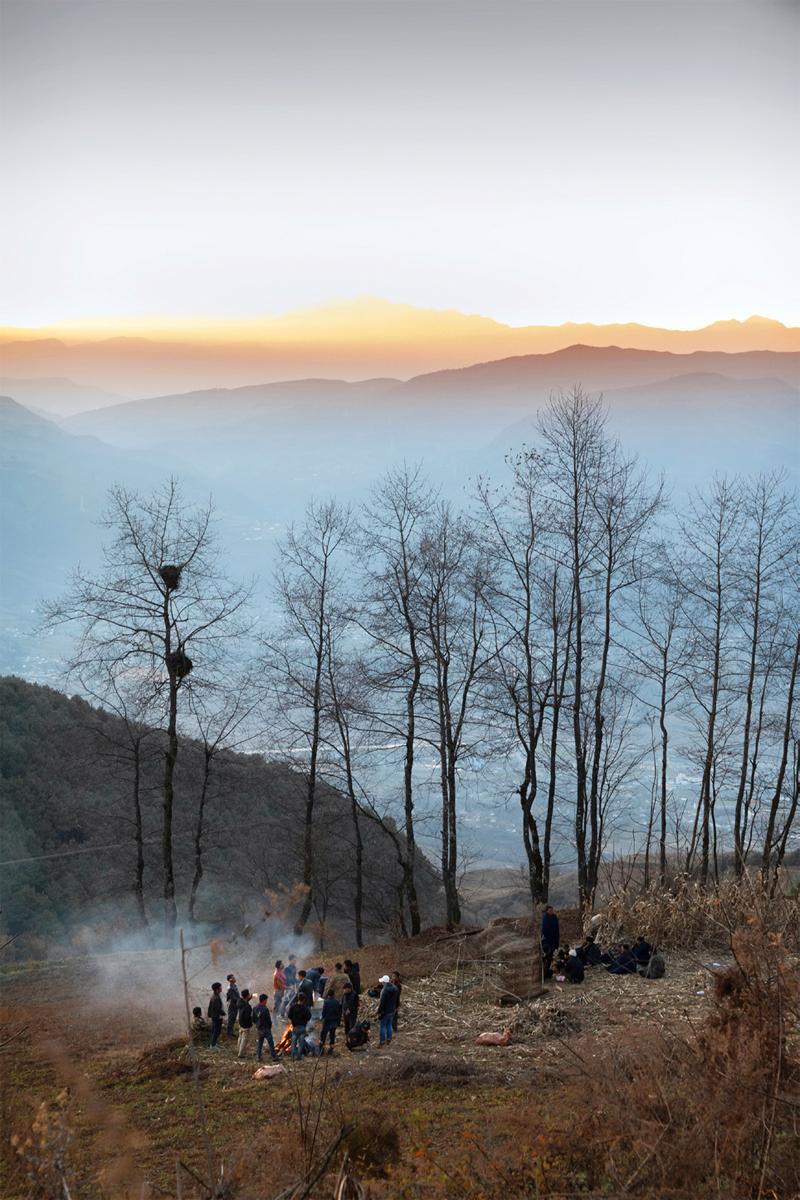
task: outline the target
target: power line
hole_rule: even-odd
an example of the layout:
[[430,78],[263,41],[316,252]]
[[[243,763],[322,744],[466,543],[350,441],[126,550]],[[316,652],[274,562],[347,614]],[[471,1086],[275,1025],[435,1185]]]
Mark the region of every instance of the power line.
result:
[[[66,851],[27,857],[14,860],[7,860],[0,863],[0,867],[21,864],[48,859],[59,859],[85,853],[101,851],[129,846],[130,840],[123,842],[98,846],[94,845]],[[143,839],[143,844],[151,844],[159,842],[159,838]]]

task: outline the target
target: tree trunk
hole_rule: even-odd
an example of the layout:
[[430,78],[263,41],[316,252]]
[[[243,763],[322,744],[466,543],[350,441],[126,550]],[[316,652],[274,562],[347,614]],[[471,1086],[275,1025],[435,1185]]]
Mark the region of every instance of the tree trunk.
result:
[[[792,733],[792,722],[795,692],[800,664],[800,631],[798,631],[794,652],[789,684],[789,688],[784,725],[781,756],[775,788],[772,798],[763,848],[761,869],[764,886],[767,884],[775,841],[775,829],[780,808],[781,798],[788,762]],[[795,798],[791,813],[792,819],[796,808],[796,779],[794,793]]]
[[163,790],[163,831],[162,844],[164,883],[164,914],[165,932],[170,939],[173,935],[177,920],[177,908],[175,898],[173,843],[174,775],[178,756],[177,715],[177,703],[178,681],[171,666],[169,672],[169,707]]
[[609,518],[606,530],[608,540],[604,594],[603,631],[600,671],[594,697],[594,733],[589,804],[590,839],[587,867],[588,902],[593,904],[598,881],[599,861],[601,849],[600,826],[600,775],[603,751],[604,723],[603,703],[611,639],[611,593],[613,562],[613,532]]
[[659,882],[662,887],[666,886],[667,874],[667,803],[668,755],[669,735],[666,722],[668,665],[668,652],[666,645],[662,651],[661,688],[659,710],[659,725],[661,737],[660,800],[659,863]]
[[134,768],[133,799],[136,852],[136,866],[134,884],[134,899],[139,922],[143,930],[149,932],[149,925],[146,912],[144,893],[144,873],[145,867],[142,812],[141,807],[141,739],[137,736],[133,742]]
[[747,786],[753,706],[753,698],[760,627],[761,581],[761,564],[762,550],[761,539],[759,535],[755,572],[755,590],[753,600],[753,617],[750,641],[750,656],[745,701],[745,718],[743,732],[742,755],[734,818],[734,864],[736,876],[742,877],[745,869],[745,857],[746,823],[744,819],[745,797]]
[[204,770],[195,831],[194,840],[195,869],[191,887],[188,912],[192,923],[196,922],[196,903],[198,891],[203,875],[203,865],[202,856],[203,850],[202,841],[204,822],[204,812],[211,769],[212,755],[207,746],[204,750]]
[[[414,823],[413,774],[415,747],[416,717],[415,706],[421,678],[421,665],[416,643],[416,636],[408,613],[406,619],[413,666],[412,681],[406,696],[406,724],[404,770],[404,801],[405,831],[408,864],[405,873],[405,885],[412,935],[417,936],[421,929],[420,911],[415,879],[416,850]],[[408,609],[404,597],[404,608]]]

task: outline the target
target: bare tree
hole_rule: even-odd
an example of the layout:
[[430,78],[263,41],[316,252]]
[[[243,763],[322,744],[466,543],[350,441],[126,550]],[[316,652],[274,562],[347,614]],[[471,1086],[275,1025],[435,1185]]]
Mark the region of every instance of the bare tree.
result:
[[[536,490],[529,460],[522,455],[516,464],[512,489],[496,490],[485,480],[479,480],[477,492],[483,526],[481,531],[487,567],[487,595],[493,629],[495,653],[491,673],[495,698],[489,709],[501,729],[511,728],[511,736],[502,738],[501,747],[505,754],[515,743],[523,758],[522,776],[517,789],[521,809],[523,841],[527,861],[528,881],[533,909],[546,897],[546,875],[549,876],[549,838],[545,835],[543,848],[536,808],[539,785],[538,751],[548,705],[559,684],[557,652],[555,665],[545,640],[547,631],[542,613],[549,615],[550,603],[547,575],[551,564],[543,556],[540,543],[543,539],[540,516],[536,506]],[[548,806],[546,824],[552,828],[552,809]],[[557,588],[557,568],[553,573],[553,587]]]
[[495,652],[489,636],[485,590],[485,567],[480,559],[473,530],[465,517],[455,514],[448,504],[439,503],[427,524],[423,542],[423,600],[426,617],[425,640],[429,649],[431,665],[430,676],[424,687],[428,703],[428,738],[438,754],[442,808],[441,835],[441,859],[448,927],[461,922],[458,892],[458,826],[457,813],[458,771],[461,761],[475,751],[475,747],[468,724],[483,671]]
[[418,468],[404,468],[390,472],[379,482],[362,511],[359,543],[366,574],[366,595],[363,628],[371,642],[370,679],[377,698],[374,707],[374,729],[379,736],[402,739],[402,755],[404,831],[406,846],[404,882],[412,935],[418,934],[422,928],[415,876],[416,846],[414,771],[418,714],[425,658],[424,636],[425,615],[422,603],[423,556],[421,546],[422,530],[434,504],[434,495]]
[[76,569],[68,595],[46,607],[45,618],[47,625],[75,624],[80,632],[69,670],[79,676],[100,660],[115,674],[124,670],[146,681],[148,689],[160,697],[166,739],[163,779],[162,863],[165,931],[172,936],[177,916],[173,843],[174,780],[179,749],[178,728],[179,699],[192,670],[204,676],[212,675],[222,643],[241,630],[241,617],[251,589],[231,583],[221,570],[211,504],[195,507],[185,501],[175,478],[148,497],[117,486],[111,489],[104,525],[112,535],[104,550],[104,567],[97,577]]
[[240,749],[252,741],[255,734],[249,723],[259,703],[259,696],[253,674],[243,671],[224,683],[201,688],[194,687],[190,689],[189,701],[192,719],[187,728],[188,733],[194,732],[200,742],[202,757],[201,784],[195,815],[193,838],[194,870],[189,894],[188,913],[190,921],[195,924],[197,899],[204,872],[203,859],[203,841],[212,770],[222,751]]
[[136,858],[133,885],[134,904],[141,929],[149,935],[150,929],[146,907],[144,886],[145,868],[145,847],[142,793],[144,768],[157,751],[155,743],[158,730],[153,724],[153,697],[132,673],[108,671],[103,663],[97,662],[80,674],[80,685],[83,693],[118,718],[118,723],[108,722],[102,713],[95,725],[96,733],[106,745],[114,763],[125,762],[131,771],[131,804]]
[[302,761],[306,784],[303,826],[303,884],[305,893],[294,931],[301,935],[312,911],[314,868],[313,818],[319,779],[319,757],[323,742],[324,688],[329,617],[342,585],[340,560],[351,528],[351,512],[334,501],[309,503],[302,526],[290,528],[282,542],[276,584],[276,595],[283,621],[277,635],[267,639],[267,669],[272,691],[274,721],[286,740],[286,749],[298,769]]
[[[742,541],[737,573],[740,601],[734,611],[745,646],[746,666],[740,766],[734,816],[734,860],[737,874],[744,874],[749,821],[765,711],[766,692],[775,663],[775,656],[771,653],[781,618],[780,587],[787,561],[796,551],[798,515],[794,496],[785,490],[783,476],[773,474],[759,476],[744,485],[742,495]],[[759,690],[759,674],[763,685]]]
[[730,682],[733,664],[729,651],[735,599],[735,568],[741,530],[742,489],[740,482],[716,478],[708,495],[695,495],[691,500],[688,515],[681,521],[682,545],[680,560],[673,562],[673,573],[683,587],[686,600],[684,607],[693,636],[695,667],[690,682],[700,721],[701,784],[686,864],[687,871],[693,867],[699,846],[701,884],[708,883],[715,826],[715,797],[719,773],[723,723],[728,717],[732,701]]

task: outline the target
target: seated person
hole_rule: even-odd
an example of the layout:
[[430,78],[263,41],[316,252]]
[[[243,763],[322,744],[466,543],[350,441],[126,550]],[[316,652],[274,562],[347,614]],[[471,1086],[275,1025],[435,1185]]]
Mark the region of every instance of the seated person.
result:
[[600,947],[596,944],[596,935],[593,933],[588,933],[582,944],[577,950],[578,956],[583,962],[585,966],[591,966],[600,965],[602,961],[602,955]]
[[553,969],[556,974],[564,974],[567,961],[570,953],[568,945],[563,944],[557,952],[553,961]]
[[203,1017],[201,1008],[198,1006],[192,1009],[191,1033],[192,1041],[196,1043],[205,1041],[210,1029],[210,1022]]
[[584,963],[575,949],[569,951],[564,970],[567,981],[574,984],[578,984],[583,982],[585,977]]
[[640,934],[631,951],[636,961],[638,968],[646,967],[650,959],[653,949],[649,942]]
[[631,950],[630,944],[623,943],[620,951],[606,968],[609,973],[618,975],[637,974],[637,965],[636,960]]
[[644,978],[653,979],[660,979],[664,977],[665,973],[665,961],[663,957],[654,947],[648,963],[644,967],[640,968],[640,973]]
[[366,1020],[362,1021],[358,1021],[352,1029],[346,1034],[346,1044],[348,1049],[352,1051],[364,1050],[369,1040],[369,1036],[370,1022]]

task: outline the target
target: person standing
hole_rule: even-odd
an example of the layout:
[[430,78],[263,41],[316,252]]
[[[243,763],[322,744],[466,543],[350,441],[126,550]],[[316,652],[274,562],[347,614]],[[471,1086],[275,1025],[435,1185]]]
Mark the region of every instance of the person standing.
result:
[[278,1056],[276,1052],[272,1031],[272,1018],[267,1003],[267,994],[262,992],[259,996],[259,1001],[253,1011],[253,1015],[257,1038],[256,1057],[259,1063],[262,1059],[263,1047],[265,1040],[269,1047],[273,1061],[278,1061]]
[[356,996],[360,996],[362,989],[359,964],[348,959],[344,960],[344,968],[349,978]]
[[299,990],[297,996],[288,1011],[288,1019],[292,1028],[290,1054],[291,1059],[301,1059],[304,1047],[306,1030],[310,1016],[310,1010],[307,995]]
[[301,969],[298,976],[299,980],[298,986],[297,999],[301,994],[305,996],[309,1007],[313,1004],[314,992],[314,987],[313,980],[310,978],[305,970]]
[[252,1038],[254,1029],[253,1012],[250,1002],[250,991],[245,988],[241,993],[238,1003],[238,1015],[239,1033],[237,1049],[237,1055],[239,1059],[243,1058]]
[[306,969],[305,974],[306,980],[311,982],[312,988],[312,992],[310,1002],[313,1003],[314,998],[314,994],[319,992],[319,979],[323,972],[323,967],[314,967]]
[[297,974],[296,955],[290,954],[284,969],[284,973],[286,981],[286,990],[283,1001],[281,1012],[275,1015],[285,1015],[286,1011],[296,995],[298,979]]
[[397,1003],[397,989],[388,975],[383,975],[378,982],[382,985],[381,989],[377,1016],[379,1021],[379,1046],[389,1045],[392,1041],[393,1029],[393,1021]]
[[354,1028],[357,1022],[359,1003],[359,997],[353,988],[352,984],[349,983],[344,987],[341,1001],[343,1022],[345,1037]]
[[560,940],[560,932],[559,919],[553,906],[547,905],[542,916],[541,931],[541,943],[545,977],[552,974],[551,966],[554,955],[559,948]]
[[320,1039],[320,1054],[324,1052],[326,1038],[329,1042],[328,1054],[333,1055],[336,1033],[341,1018],[342,1008],[339,1000],[334,995],[330,994],[324,1000],[322,1011],[322,1023]]
[[214,1049],[218,1048],[218,1040],[222,1030],[224,1014],[224,1006],[221,994],[222,982],[213,982],[212,987],[212,992],[207,1011],[207,1015],[211,1023],[210,1047]]
[[340,1002],[345,986],[351,982],[349,977],[344,971],[342,963],[336,962],[334,972],[328,980],[327,984],[324,991],[324,998],[331,996]]
[[391,976],[391,980],[397,990],[397,1001],[392,1024],[393,1034],[396,1034],[398,1030],[398,1014],[401,1001],[402,985],[400,974],[395,970]]
[[283,967],[283,961],[279,959],[275,961],[275,968],[273,976],[273,1010],[276,1014],[280,1013],[286,995],[287,979]]
[[238,1014],[238,1006],[240,995],[235,976],[229,973],[226,978],[228,985],[228,989],[226,993],[227,1013],[227,1036],[229,1039],[234,1037],[234,1028]]

